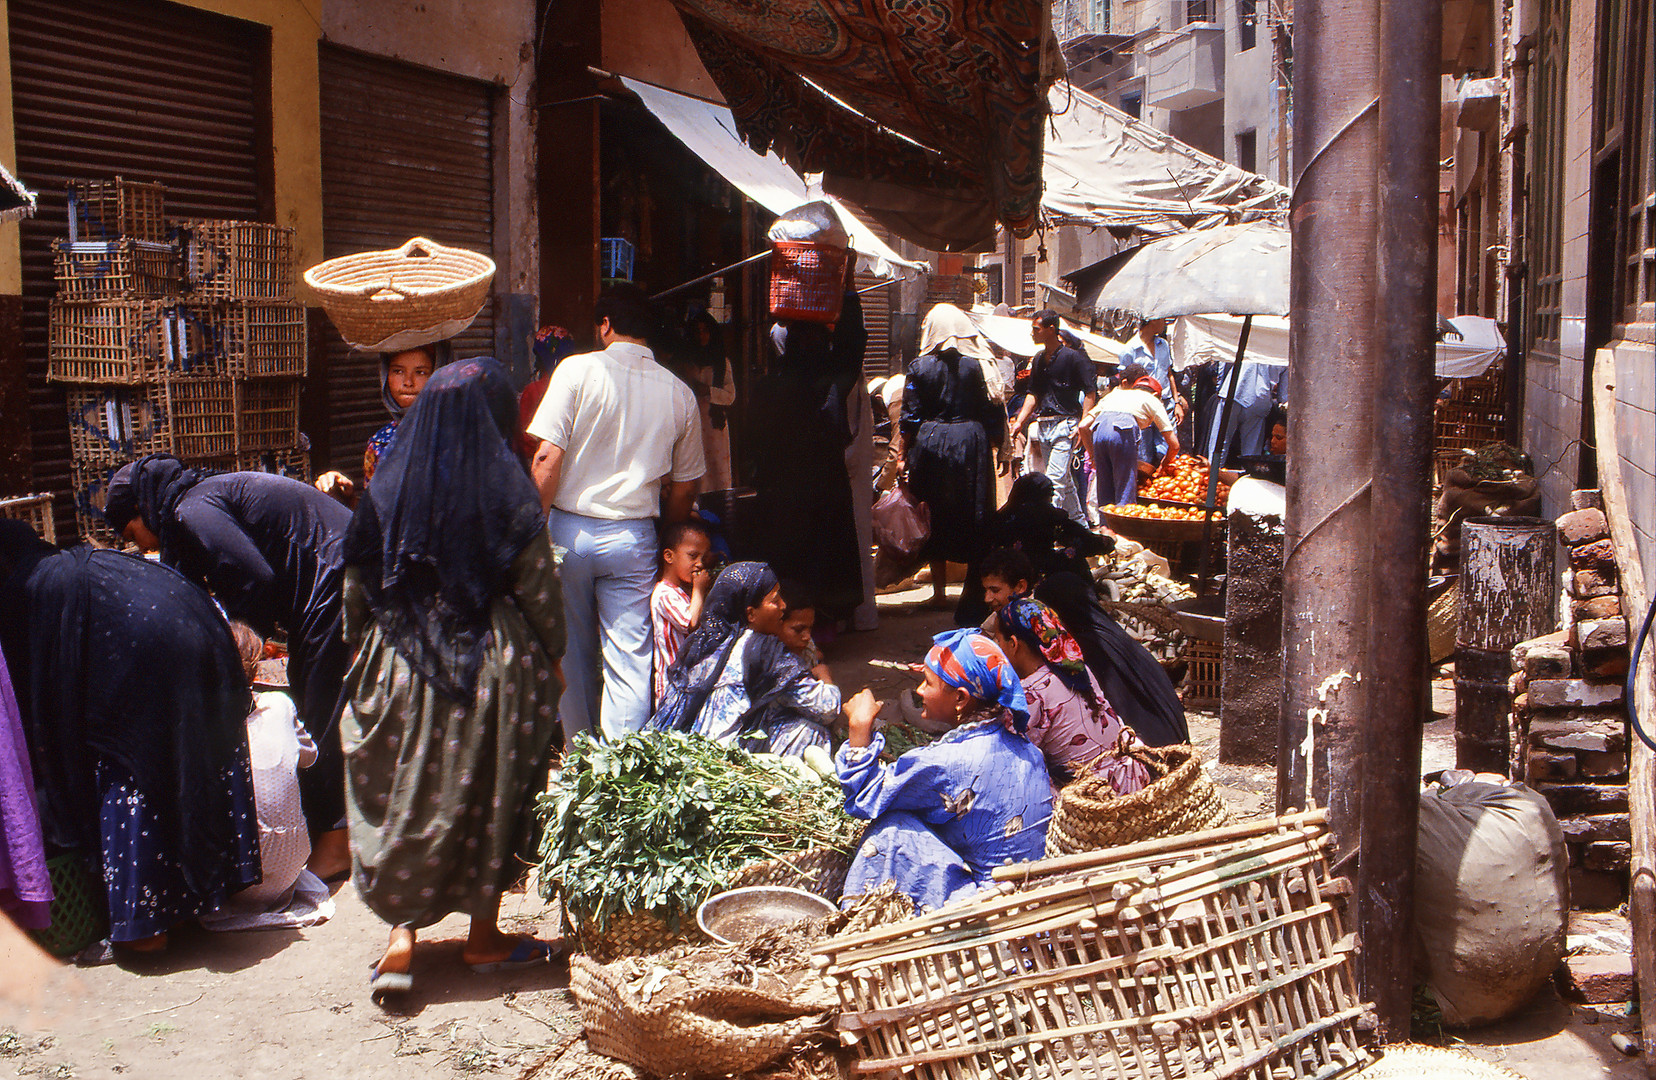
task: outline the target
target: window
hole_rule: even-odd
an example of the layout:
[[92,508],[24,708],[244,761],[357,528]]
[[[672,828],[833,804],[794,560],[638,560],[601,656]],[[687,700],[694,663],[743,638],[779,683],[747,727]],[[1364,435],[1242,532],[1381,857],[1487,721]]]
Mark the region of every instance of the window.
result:
[[1257,132],[1253,130],[1238,133],[1235,137],[1236,150],[1235,157],[1235,164],[1242,169],[1251,172],[1257,172]]
[[1656,20],[1649,3],[1618,3],[1608,6],[1616,20],[1599,28],[1606,52],[1601,68],[1609,77],[1602,80],[1608,92],[1600,112],[1603,141],[1619,140],[1622,173],[1618,204],[1625,218],[1619,223],[1613,291],[1614,319],[1623,324],[1656,322],[1656,106]]
[[1023,255],[1021,262],[1022,279],[1021,286],[1021,304],[1028,305],[1035,303],[1037,264],[1037,255]]
[[1132,92],[1122,94],[1120,101],[1121,111],[1136,119],[1142,119],[1142,92]]
[[1214,0],[1185,0],[1185,21],[1186,25],[1197,23],[1210,23],[1215,22],[1213,8]]
[[1237,0],[1238,52],[1244,52],[1253,49],[1256,44],[1256,0]]
[[1558,343],[1561,332],[1562,288],[1563,145],[1565,121],[1566,51],[1564,43],[1564,0],[1551,0],[1542,4],[1541,25],[1531,100],[1531,148],[1528,219],[1530,282],[1530,342]]

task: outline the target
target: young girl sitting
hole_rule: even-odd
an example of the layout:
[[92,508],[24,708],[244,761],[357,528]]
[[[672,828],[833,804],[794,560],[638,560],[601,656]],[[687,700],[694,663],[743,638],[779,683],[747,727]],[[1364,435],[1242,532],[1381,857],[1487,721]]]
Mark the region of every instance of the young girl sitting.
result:
[[908,751],[890,765],[879,761],[885,738],[872,730],[878,703],[856,699],[847,710],[851,736],[834,759],[849,815],[873,821],[848,874],[844,890],[844,906],[889,880],[921,909],[936,908],[989,884],[995,866],[1041,858],[1052,807],[1052,791],[1042,753],[1022,735],[1030,714],[1023,688],[1007,657],[991,639],[975,629],[950,631],[937,636],[924,664],[925,679],[919,691],[925,718],[954,724],[954,729],[934,743]]
[[712,579],[704,566],[710,547],[710,533],[704,524],[694,520],[685,520],[669,526],[663,536],[661,578],[654,587],[650,603],[653,657],[653,706],[659,707],[666,691],[667,672],[676,659],[688,634],[698,625]]
[[[833,678],[813,640],[815,621],[814,599],[798,581],[784,580],[779,585],[784,611],[777,635],[788,652],[820,682],[833,685]],[[785,702],[779,702],[768,710],[764,725],[769,735],[768,750],[773,753],[802,757],[812,745],[832,752],[832,739],[827,718],[793,708]]]
[[[1081,648],[1048,606],[1027,597],[1009,601],[990,621],[997,642],[1022,681],[1029,703],[1028,739],[1042,750],[1047,764],[1060,783],[1074,778],[1085,764],[1121,746],[1130,746],[1138,742],[1132,731],[1123,724],[1085,666]],[[1148,770],[1141,762],[1126,756],[1111,756],[1098,765],[1119,795],[1137,791],[1149,782]]]
[[726,568],[714,584],[705,604],[700,625],[686,640],[674,665],[669,669],[665,695],[649,725],[649,730],[685,730],[725,743],[740,743],[745,749],[767,750],[772,727],[780,718],[805,716],[825,727],[842,708],[840,689],[812,675],[778,638],[785,612],[776,576],[764,563],[738,562]]
[[[253,695],[251,712],[247,718],[247,734],[259,831],[262,882],[233,896],[232,905],[238,911],[277,911],[287,906],[296,883],[311,854],[310,836],[300,801],[297,771],[314,764],[319,753],[311,736],[299,721],[293,699],[279,691],[260,691]],[[230,624],[250,683],[254,681],[264,650],[264,640],[248,626],[238,622]]]

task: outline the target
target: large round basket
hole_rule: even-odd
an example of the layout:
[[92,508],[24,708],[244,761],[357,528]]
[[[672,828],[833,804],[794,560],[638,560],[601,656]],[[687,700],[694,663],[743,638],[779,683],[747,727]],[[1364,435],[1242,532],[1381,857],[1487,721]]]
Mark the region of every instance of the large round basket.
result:
[[[606,963],[619,957],[651,954],[677,945],[704,940],[691,905],[689,909],[618,913],[611,916],[604,925],[565,911],[566,930],[576,951]],[[850,844],[845,851],[837,848],[815,848],[748,865],[732,875],[725,888],[776,885],[800,889],[838,902],[857,844]]]
[[[1117,534],[1142,542],[1147,540],[1170,541],[1198,541],[1202,538],[1204,523],[1200,520],[1185,520],[1135,517],[1101,509],[1101,515],[1110,529]],[[1222,528],[1223,518],[1217,514],[1214,519],[1213,535],[1218,535]]]
[[1046,853],[1048,857],[1123,845],[1219,827],[1231,819],[1214,784],[1201,767],[1201,754],[1191,745],[1181,744],[1131,750],[1132,756],[1143,762],[1157,779],[1138,792],[1119,796],[1103,777],[1090,770],[1062,789],[1056,800],[1047,835]]
[[303,277],[344,339],[356,349],[385,353],[412,348],[449,338],[468,328],[487,300],[496,265],[487,256],[417,237],[396,249],[366,252],[330,259],[307,270]]

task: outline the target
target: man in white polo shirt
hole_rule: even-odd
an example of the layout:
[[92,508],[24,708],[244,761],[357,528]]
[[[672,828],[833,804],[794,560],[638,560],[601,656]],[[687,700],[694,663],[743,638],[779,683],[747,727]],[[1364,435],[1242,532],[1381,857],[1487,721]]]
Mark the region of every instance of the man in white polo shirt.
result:
[[567,683],[559,714],[566,737],[596,728],[613,741],[642,727],[650,714],[652,653],[649,602],[657,561],[656,516],[672,523],[690,516],[698,480],[705,470],[699,415],[692,390],[656,361],[645,341],[654,326],[649,303],[637,287],[619,287],[599,297],[594,312],[603,351],[569,356],[555,370],[528,432],[543,441],[531,468],[549,517],[551,542],[565,552],[560,570],[568,628],[563,667]]

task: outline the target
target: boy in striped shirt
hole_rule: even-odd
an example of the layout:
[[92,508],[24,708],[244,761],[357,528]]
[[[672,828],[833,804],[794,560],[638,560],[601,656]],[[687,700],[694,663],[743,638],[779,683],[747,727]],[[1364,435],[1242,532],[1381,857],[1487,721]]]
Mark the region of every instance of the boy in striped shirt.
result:
[[690,519],[670,524],[663,537],[661,577],[653,589],[650,602],[653,648],[653,687],[652,708],[659,706],[666,689],[666,675],[690,631],[698,624],[712,578],[704,567],[711,545],[710,536],[703,522]]

